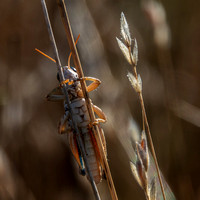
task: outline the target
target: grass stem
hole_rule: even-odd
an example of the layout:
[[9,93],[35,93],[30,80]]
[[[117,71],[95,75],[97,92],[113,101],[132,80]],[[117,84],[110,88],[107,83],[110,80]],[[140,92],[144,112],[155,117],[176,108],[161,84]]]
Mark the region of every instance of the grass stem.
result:
[[[62,20],[64,25],[67,38],[73,58],[73,59],[79,78],[83,78],[84,76],[81,64],[77,50],[75,43],[68,15],[64,0],[57,0],[58,5],[60,9],[60,12]],[[98,125],[94,125],[92,129],[100,152],[101,162],[101,163],[106,175],[109,189],[111,196],[113,200],[117,200],[118,199],[113,181],[109,166],[107,160],[100,134],[99,128]],[[94,113],[89,96],[88,92],[87,92],[85,80],[81,79],[81,85],[88,110],[91,120],[91,124],[95,122],[95,117]]]
[[[97,189],[96,185],[89,167],[85,151],[83,142],[78,128],[73,116],[74,116],[72,110],[67,90],[67,85],[65,84],[63,84],[63,92],[65,96],[65,99],[67,103],[69,110],[69,112],[71,116],[73,127],[75,131],[75,132],[79,147],[80,147],[81,153],[83,157],[86,170],[89,177],[90,182],[95,196],[96,200],[100,200],[100,196]],[[47,9],[46,5],[45,0],[41,0],[43,10],[45,18],[45,19],[48,29],[50,40],[52,44],[55,56],[56,63],[60,78],[60,83],[65,81],[64,75],[62,69],[62,67],[58,52],[57,47],[53,33],[51,25],[49,18]]]

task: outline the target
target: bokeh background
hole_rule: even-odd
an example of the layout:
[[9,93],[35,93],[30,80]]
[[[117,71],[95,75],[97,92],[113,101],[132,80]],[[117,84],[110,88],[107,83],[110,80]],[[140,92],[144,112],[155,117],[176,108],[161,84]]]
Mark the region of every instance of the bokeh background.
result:
[[[160,1],[163,7],[154,2],[146,1],[127,0],[123,1],[116,0],[90,1],[67,0],[66,3],[75,37],[81,35],[77,45],[85,75],[99,78],[102,82],[101,87],[90,95],[94,103],[101,107],[108,117],[108,122],[103,126],[107,141],[108,159],[119,199],[145,199],[144,193],[139,187],[131,173],[127,151],[124,147],[126,137],[131,117],[140,131],[142,126],[141,115],[141,110],[137,96],[128,81],[126,75],[131,69],[119,49],[115,37],[120,37],[120,12],[124,12],[130,27],[132,36],[137,38],[139,49],[139,58],[138,71],[141,75],[143,82],[143,94],[150,126],[161,170],[176,197],[183,200],[200,199],[200,150],[199,146],[200,136],[200,55],[200,1],[190,0],[180,1],[176,0]],[[64,112],[62,103],[46,102],[45,95],[58,85],[56,78],[56,67],[54,63],[35,52],[33,48],[38,48],[53,57],[53,52],[50,43],[40,1],[7,0],[0,2],[0,113],[1,119],[0,130],[0,200],[35,200],[94,199],[91,187],[86,178],[79,175],[77,166],[68,147],[66,139],[56,133],[58,122]],[[46,0],[62,63],[66,64],[69,53],[69,49],[56,1]],[[98,186],[103,199],[110,199],[105,180]]]

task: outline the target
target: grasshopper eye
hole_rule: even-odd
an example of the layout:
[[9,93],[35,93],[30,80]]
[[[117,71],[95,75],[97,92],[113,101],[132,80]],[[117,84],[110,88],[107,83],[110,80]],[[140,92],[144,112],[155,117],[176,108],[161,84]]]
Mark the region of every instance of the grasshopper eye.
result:
[[77,72],[75,68],[70,66],[71,69],[75,72]]

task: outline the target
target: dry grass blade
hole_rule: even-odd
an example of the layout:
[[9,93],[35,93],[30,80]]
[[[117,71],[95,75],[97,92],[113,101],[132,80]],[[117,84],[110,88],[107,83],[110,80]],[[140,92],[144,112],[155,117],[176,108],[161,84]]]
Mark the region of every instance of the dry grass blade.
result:
[[[71,27],[65,4],[63,0],[57,0],[63,22],[64,25],[67,38],[73,58],[76,69],[79,76],[79,78],[83,78],[84,76],[82,69],[81,63],[79,57],[75,44]],[[117,200],[118,199],[114,185],[112,178],[112,177],[109,166],[107,160],[104,150],[104,146],[101,138],[100,131],[98,125],[94,125],[92,129],[99,149],[101,159],[101,163],[105,172],[107,179],[108,185],[112,199]],[[95,117],[94,113],[89,97],[89,95],[86,89],[86,85],[85,80],[81,79],[81,85],[84,97],[86,101],[87,108],[91,119],[91,123],[95,123]]]
[[[81,136],[75,120],[73,115],[67,90],[67,85],[65,84],[63,84],[63,92],[65,96],[65,99],[67,103],[72,121],[72,125],[76,133],[76,136],[80,150],[84,160],[86,170],[88,174],[91,185],[96,199],[99,200],[100,200],[100,197],[95,183],[90,170],[89,167],[85,151]],[[54,51],[56,63],[60,78],[60,83],[64,82],[65,80],[64,75],[62,69],[61,63],[58,52],[55,40],[52,29],[48,14],[47,8],[46,5],[45,0],[41,0],[43,10],[45,18],[46,23],[48,28],[49,35]]]

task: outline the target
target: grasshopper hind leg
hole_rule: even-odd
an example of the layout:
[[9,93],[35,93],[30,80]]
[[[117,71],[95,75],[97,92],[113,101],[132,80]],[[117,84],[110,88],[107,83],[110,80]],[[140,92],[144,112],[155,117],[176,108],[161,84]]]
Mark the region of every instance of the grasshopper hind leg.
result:
[[58,130],[59,134],[63,134],[67,133],[68,135],[68,139],[70,147],[71,150],[73,155],[79,166],[79,173],[84,176],[86,175],[86,173],[83,159],[79,148],[77,143],[75,134],[73,132],[69,118],[69,114],[67,111],[64,116],[61,119],[59,123]]
[[80,150],[77,143],[75,135],[74,136],[73,132],[69,132],[68,136],[68,140],[70,145],[70,148],[75,159],[79,166],[79,173],[83,176],[87,175],[86,174],[86,172],[84,164],[83,158],[81,154]]
[[83,159],[80,153],[80,151],[78,147],[79,155],[80,162],[79,169],[79,173],[83,176],[87,175],[86,174],[86,171],[83,163]]

